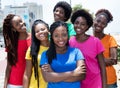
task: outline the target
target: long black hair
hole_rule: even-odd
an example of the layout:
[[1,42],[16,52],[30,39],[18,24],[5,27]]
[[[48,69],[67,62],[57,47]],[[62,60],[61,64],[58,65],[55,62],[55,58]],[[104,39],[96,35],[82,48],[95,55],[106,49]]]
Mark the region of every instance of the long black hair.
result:
[[38,60],[37,60],[39,49],[40,51],[40,46],[39,48],[40,44],[40,40],[37,39],[35,35],[35,28],[37,24],[44,24],[47,28],[49,31],[49,27],[47,23],[46,24],[43,20],[37,19],[39,20],[35,20],[32,26],[32,35],[31,48],[30,54],[32,58],[32,64],[34,68],[35,79],[37,79],[38,88],[39,88],[39,80],[38,67]]
[[4,20],[3,25],[3,34],[5,42],[4,40],[5,44],[5,46],[7,50],[7,58],[8,62],[12,67],[12,65],[16,65],[17,60],[18,61],[17,57],[18,57],[17,53],[18,41],[19,33],[18,32],[13,30],[13,28],[12,19],[17,15],[13,14],[8,14]]
[[[50,27],[50,35],[51,33],[50,38],[50,44],[49,48],[46,53],[48,59],[48,63],[51,64],[53,59],[57,58],[56,57],[56,50],[54,42],[52,37],[53,35],[54,30],[55,31],[57,27],[63,26],[67,29],[67,33],[68,31],[67,24],[65,22],[61,21],[57,21],[53,23]],[[68,41],[66,45],[69,45]]]

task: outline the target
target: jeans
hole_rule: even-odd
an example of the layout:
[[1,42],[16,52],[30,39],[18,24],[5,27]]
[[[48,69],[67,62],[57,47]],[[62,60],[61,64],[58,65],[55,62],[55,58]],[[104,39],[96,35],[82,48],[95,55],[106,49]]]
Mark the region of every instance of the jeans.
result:
[[117,83],[113,83],[115,84],[111,84],[107,85],[107,88],[117,88]]

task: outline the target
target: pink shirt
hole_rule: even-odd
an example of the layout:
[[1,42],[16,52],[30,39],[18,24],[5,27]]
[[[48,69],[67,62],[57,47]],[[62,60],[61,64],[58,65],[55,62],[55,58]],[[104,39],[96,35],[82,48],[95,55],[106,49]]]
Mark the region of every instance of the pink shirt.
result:
[[17,61],[16,66],[12,66],[11,71],[11,73],[9,77],[9,83],[8,81],[9,84],[18,85],[22,85],[23,77],[24,72],[26,64],[25,55],[28,48],[30,44],[30,38],[26,40],[19,40],[18,43],[18,63]]
[[85,58],[85,60],[87,71],[85,81],[84,79],[81,83],[81,87],[79,88],[102,88],[102,83],[101,78],[100,69],[97,58],[96,56],[100,53],[104,51],[104,49],[99,39],[95,37],[91,36],[86,41],[81,43],[76,40],[75,36],[74,36],[70,38],[69,42],[70,46],[78,48],[81,50]]

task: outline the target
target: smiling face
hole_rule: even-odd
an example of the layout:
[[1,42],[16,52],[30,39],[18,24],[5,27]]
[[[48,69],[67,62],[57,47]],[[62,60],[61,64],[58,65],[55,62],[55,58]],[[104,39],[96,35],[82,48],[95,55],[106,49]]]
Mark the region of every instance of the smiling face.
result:
[[65,21],[65,12],[63,8],[61,7],[57,7],[54,12],[54,20],[57,21]]
[[81,17],[77,17],[74,23],[74,28],[76,32],[77,35],[84,34],[88,28],[88,26],[85,18],[80,16]]
[[36,25],[35,28],[35,35],[37,39],[41,41],[45,41],[48,40],[48,30],[46,26],[44,24],[40,23]]
[[26,26],[24,22],[21,18],[22,17],[16,16],[14,16],[12,20],[12,23],[13,31],[24,32],[26,32]]
[[68,35],[66,27],[62,26],[57,27],[54,31],[53,34],[53,36],[52,37],[56,47],[62,48],[66,47],[66,45],[68,41]]
[[93,27],[95,32],[103,32],[104,29],[107,25],[107,20],[105,16],[103,15],[99,15],[95,17],[97,18],[94,19]]

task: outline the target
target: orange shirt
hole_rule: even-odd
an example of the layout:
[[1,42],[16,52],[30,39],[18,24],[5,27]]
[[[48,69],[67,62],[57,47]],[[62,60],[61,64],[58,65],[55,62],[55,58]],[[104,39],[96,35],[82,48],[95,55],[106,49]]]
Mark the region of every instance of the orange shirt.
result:
[[[117,43],[113,37],[109,35],[105,35],[105,37],[101,39],[101,41],[105,49],[104,53],[103,53],[105,58],[109,58],[110,56],[110,48],[113,47],[117,47]],[[107,77],[107,84],[112,84],[116,82],[117,80],[116,72],[113,66],[108,66],[106,67]]]

